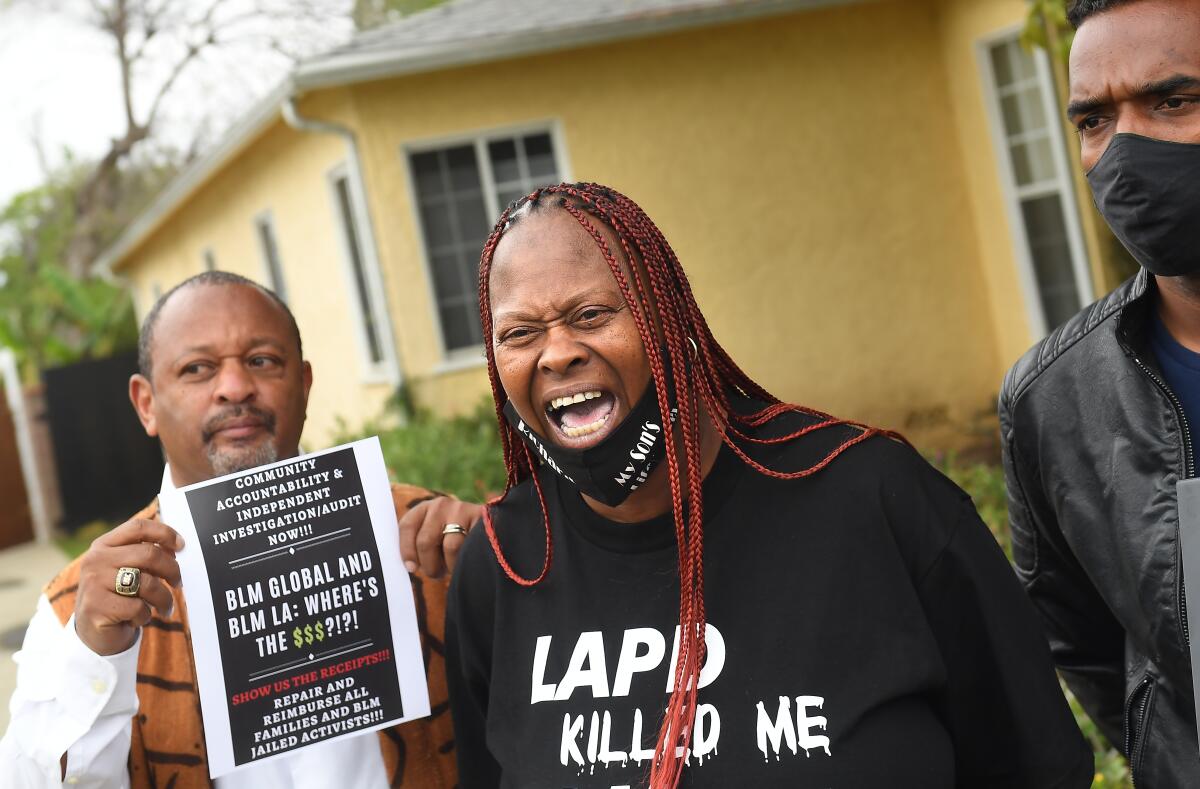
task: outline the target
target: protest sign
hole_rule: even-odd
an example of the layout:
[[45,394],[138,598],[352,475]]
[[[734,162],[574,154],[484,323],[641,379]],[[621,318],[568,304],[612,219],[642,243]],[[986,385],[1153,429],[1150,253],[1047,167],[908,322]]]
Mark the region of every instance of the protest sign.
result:
[[362,733],[430,714],[411,585],[400,559],[397,523],[378,439],[373,438],[161,493],[161,518],[184,536],[185,546],[178,556],[189,617],[211,777],[319,742]]

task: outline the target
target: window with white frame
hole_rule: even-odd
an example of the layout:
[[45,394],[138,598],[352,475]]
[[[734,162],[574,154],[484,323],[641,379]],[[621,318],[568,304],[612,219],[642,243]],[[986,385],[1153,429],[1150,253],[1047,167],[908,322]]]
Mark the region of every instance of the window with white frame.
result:
[[1043,333],[1061,324],[1091,300],[1092,292],[1087,260],[1075,202],[1074,188],[1066,152],[1052,74],[1044,53],[1025,50],[1015,33],[986,44],[985,67],[991,83],[1004,176],[1010,187],[1010,215],[1018,233],[1018,252],[1024,259],[1035,329]]
[[268,279],[268,286],[282,301],[287,302],[287,295],[272,216],[268,213],[260,216],[255,220],[256,229]]
[[345,256],[349,267],[367,360],[371,366],[383,364],[385,357],[382,335],[382,328],[371,292],[364,254],[363,240],[352,198],[349,178],[344,168],[332,173],[331,180],[336,212],[342,231]]
[[483,341],[478,312],[478,259],[494,220],[506,205],[539,187],[560,182],[562,173],[553,137],[549,129],[513,134],[486,135],[451,145],[410,151],[408,156],[426,255],[446,353],[479,346]]

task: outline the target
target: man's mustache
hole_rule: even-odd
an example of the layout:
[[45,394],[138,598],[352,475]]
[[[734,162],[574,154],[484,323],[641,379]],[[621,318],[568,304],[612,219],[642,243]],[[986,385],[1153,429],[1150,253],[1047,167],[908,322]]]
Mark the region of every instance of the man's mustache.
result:
[[216,434],[231,422],[248,416],[257,419],[268,434],[274,435],[276,418],[273,413],[253,405],[236,405],[228,408],[214,415],[205,421],[202,427],[202,437],[205,444],[209,444]]

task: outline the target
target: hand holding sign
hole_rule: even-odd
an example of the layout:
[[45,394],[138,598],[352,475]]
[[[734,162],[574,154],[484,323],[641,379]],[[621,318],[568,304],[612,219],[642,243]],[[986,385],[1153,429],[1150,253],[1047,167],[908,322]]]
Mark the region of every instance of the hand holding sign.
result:
[[[128,649],[136,639],[138,629],[151,620],[151,606],[163,616],[169,615],[173,602],[169,585],[176,586],[180,580],[180,571],[174,552],[183,548],[183,540],[175,531],[161,522],[145,519],[132,519],[96,539],[82,558],[75,612],[75,628],[81,641],[98,655],[113,655]],[[120,595],[116,590],[118,570],[126,567],[140,569],[140,587],[135,595]]]
[[354,735],[428,714],[429,706],[410,580],[400,564],[399,532],[378,440],[369,440],[245,471],[161,495],[164,514],[185,533],[190,547],[179,554],[179,565],[185,579],[211,777],[332,738]]

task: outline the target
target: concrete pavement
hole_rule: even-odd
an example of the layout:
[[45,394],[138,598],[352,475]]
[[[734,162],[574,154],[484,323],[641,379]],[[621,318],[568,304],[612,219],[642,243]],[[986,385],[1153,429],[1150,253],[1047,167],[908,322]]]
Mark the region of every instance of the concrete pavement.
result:
[[0,733],[7,729],[10,717],[8,703],[15,686],[16,668],[11,656],[20,648],[21,633],[36,609],[37,600],[42,588],[67,562],[65,554],[53,544],[31,543],[0,550],[0,700]]

